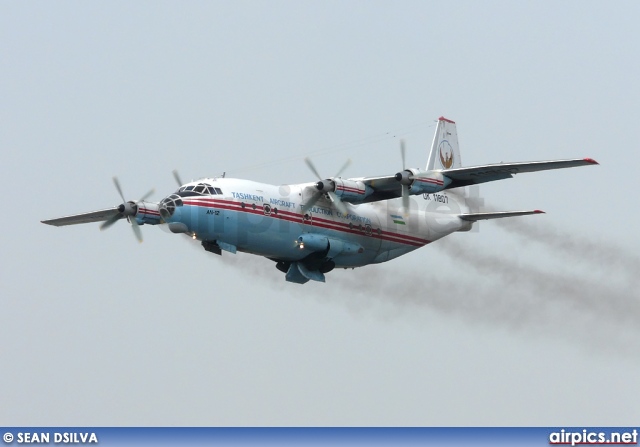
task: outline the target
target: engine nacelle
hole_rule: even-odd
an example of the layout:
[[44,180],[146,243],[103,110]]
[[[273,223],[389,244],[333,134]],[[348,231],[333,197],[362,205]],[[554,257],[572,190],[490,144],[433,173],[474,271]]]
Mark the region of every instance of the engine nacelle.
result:
[[451,180],[440,173],[436,171],[432,171],[419,174],[413,177],[413,181],[410,186],[410,194],[415,195],[426,193],[435,193],[444,190],[451,182]]
[[159,208],[159,204],[155,203],[140,201],[142,202],[138,202],[134,205],[136,210],[135,218],[139,224],[150,224],[152,225],[159,224],[161,220],[161,217]]
[[425,193],[432,193],[441,191],[447,187],[451,182],[451,180],[438,171],[423,171],[419,169],[407,169],[396,174],[395,179],[404,185],[409,185],[409,195],[417,195]]
[[374,191],[371,188],[366,186],[363,181],[357,181],[346,179],[337,178],[333,179],[327,179],[318,181],[315,185],[316,190],[326,193],[332,192],[343,201],[351,203],[360,203]]
[[336,239],[325,236],[312,233],[305,233],[297,238],[298,247],[302,250],[310,252],[327,252],[326,257],[331,259],[341,254],[356,254],[361,253],[364,251],[363,247],[359,244]]
[[351,203],[360,203],[374,191],[371,188],[366,186],[364,182],[338,178],[333,179],[335,186],[334,193],[343,201]]

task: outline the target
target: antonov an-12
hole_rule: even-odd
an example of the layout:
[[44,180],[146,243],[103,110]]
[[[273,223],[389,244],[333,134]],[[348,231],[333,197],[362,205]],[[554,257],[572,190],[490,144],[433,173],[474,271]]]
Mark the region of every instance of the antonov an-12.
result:
[[274,262],[277,269],[284,273],[286,281],[303,284],[310,280],[324,282],[325,274],[336,268],[351,268],[389,261],[457,231],[469,231],[475,221],[540,213],[543,211],[477,212],[464,187],[481,183],[511,178],[513,174],[599,164],[591,158],[532,162],[502,163],[462,168],[455,122],[441,116],[437,122],[435,134],[425,169],[404,168],[405,150],[401,144],[403,170],[393,175],[375,177],[345,178],[339,177],[349,162],[334,177],[322,178],[309,159],[304,160],[317,178],[318,182],[278,186],[246,180],[221,177],[206,178],[183,184],[174,170],[180,188],[157,203],[146,200],[151,192],[138,201],[126,201],[116,177],[113,181],[124,202],[117,207],[43,221],[48,225],[61,226],[102,221],[100,228],[105,229],[122,219],[129,221],[138,240],[142,240],[140,225],[166,225],[171,232],[185,234],[200,241],[204,249],[214,254],[243,252],[266,257]]

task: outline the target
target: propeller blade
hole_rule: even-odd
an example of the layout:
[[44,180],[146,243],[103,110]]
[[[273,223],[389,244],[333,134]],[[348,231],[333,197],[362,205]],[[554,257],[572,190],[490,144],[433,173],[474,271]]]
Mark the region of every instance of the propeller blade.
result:
[[346,170],[349,166],[351,163],[351,159],[347,159],[347,161],[346,162],[334,177],[339,177],[342,172]]
[[182,186],[183,183],[182,182],[179,175],[177,170],[174,170],[172,171],[174,178],[178,184],[178,186]]
[[132,220],[131,218],[131,223],[133,231],[139,243],[143,242],[142,234],[138,224],[135,218],[133,218]]
[[405,170],[406,166],[406,153],[405,142],[402,138],[400,141],[400,147],[402,163],[402,167],[403,171]]
[[149,191],[137,201],[143,201],[150,196],[155,192],[155,189],[153,188]]
[[324,192],[318,191],[314,193],[314,194],[311,198],[307,203],[303,205],[302,210],[303,214],[307,212],[310,208],[312,208],[315,204],[321,197],[323,193]]
[[310,159],[311,158],[306,157],[304,160],[307,165],[309,168],[316,176],[319,180],[322,180],[322,178],[313,164]]
[[112,225],[119,220],[123,218],[123,215],[120,213],[118,213],[108,219],[100,225],[100,231],[104,230],[108,228]]
[[401,184],[402,198],[402,205],[405,215],[409,213],[409,189],[408,185]]
[[344,204],[340,199],[334,192],[331,191],[327,192],[327,193],[331,199],[337,209],[343,214],[348,214],[348,210]]
[[126,201],[126,199],[125,199],[117,177],[114,176],[113,179],[115,185],[118,192],[122,199],[123,203],[127,202]]

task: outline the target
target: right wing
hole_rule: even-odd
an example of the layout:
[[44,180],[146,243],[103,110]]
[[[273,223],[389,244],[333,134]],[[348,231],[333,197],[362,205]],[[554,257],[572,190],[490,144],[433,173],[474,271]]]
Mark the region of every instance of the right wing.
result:
[[79,224],[96,222],[105,221],[118,214],[119,212],[118,207],[85,213],[72,215],[58,218],[41,221],[42,223],[55,226],[62,226]]

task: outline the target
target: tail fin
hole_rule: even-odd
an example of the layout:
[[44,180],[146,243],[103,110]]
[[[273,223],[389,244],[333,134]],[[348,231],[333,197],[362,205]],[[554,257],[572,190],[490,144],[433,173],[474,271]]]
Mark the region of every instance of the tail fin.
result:
[[427,171],[438,169],[444,169],[461,168],[461,163],[456,126],[455,122],[440,116],[437,126],[431,150],[426,168]]

